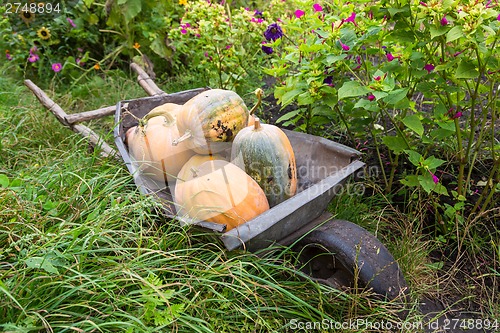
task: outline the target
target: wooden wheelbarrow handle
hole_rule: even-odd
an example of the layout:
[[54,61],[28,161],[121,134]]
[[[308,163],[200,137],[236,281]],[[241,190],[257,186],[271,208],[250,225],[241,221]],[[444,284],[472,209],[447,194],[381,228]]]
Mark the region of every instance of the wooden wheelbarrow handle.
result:
[[[87,126],[80,124],[80,122],[101,118],[105,116],[113,115],[116,110],[116,106],[110,106],[90,111],[72,114],[68,114],[56,103],[40,88],[30,80],[25,80],[24,83],[33,93],[44,107],[52,113],[60,123],[86,138],[95,147],[100,148],[102,157],[106,157],[110,156],[119,157],[118,152],[104,141],[100,136]],[[160,89],[143,69],[137,63],[132,63],[131,68],[138,74],[137,81],[149,96],[160,95],[166,95],[166,93]]]

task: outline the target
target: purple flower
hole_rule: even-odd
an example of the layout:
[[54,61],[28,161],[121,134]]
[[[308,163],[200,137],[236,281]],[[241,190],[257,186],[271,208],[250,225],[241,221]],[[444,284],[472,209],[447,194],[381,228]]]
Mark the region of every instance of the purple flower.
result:
[[303,10],[297,9],[294,14],[295,14],[295,17],[298,18],[302,17],[305,13]]
[[37,54],[33,54],[31,52],[29,58],[28,56],[28,61],[32,63],[37,62],[35,61],[39,60],[39,56]]
[[333,76],[329,75],[331,76],[327,76],[323,81],[324,84],[331,86],[333,85]]
[[444,26],[448,25],[448,19],[447,21],[446,16],[443,16],[443,17],[440,22],[442,26]]
[[74,28],[76,28],[76,25],[72,19],[68,17],[67,19],[66,17],[66,19],[70,25]]
[[425,7],[427,7],[427,4],[425,2],[421,1],[419,2],[420,4],[421,5]]
[[264,53],[268,54],[269,55],[273,53],[274,52],[272,47],[270,47],[266,45],[264,45],[267,42],[263,42],[263,44],[261,47]]
[[264,32],[264,37],[265,37],[267,41],[275,41],[278,39],[283,37],[283,32],[280,26],[276,23],[271,23]]
[[497,20],[500,21],[500,12],[498,16],[497,15]]
[[350,47],[347,45],[341,42],[343,41],[339,40],[339,42],[343,50],[348,51],[350,50]]
[[323,11],[323,9],[321,5],[317,3],[313,5],[313,8],[315,12],[319,12]]
[[393,53],[387,52],[386,55],[387,60],[390,62],[396,58],[391,54]]
[[456,118],[460,118],[462,116],[462,112],[460,111],[459,111],[452,117],[456,119]]
[[374,95],[370,93],[367,97],[369,101],[371,101],[375,100],[375,96]]
[[380,81],[381,80],[381,76],[375,76],[373,79],[376,81]]
[[261,18],[257,18],[253,17],[251,20],[251,22],[255,23],[259,23],[259,24],[263,22],[264,20]]
[[255,10],[254,12],[254,16],[257,17],[263,17],[263,12],[258,10]]
[[62,68],[62,67],[61,63],[54,63],[53,65],[52,63],[52,67],[51,65],[53,71],[56,72],[60,72]]
[[427,64],[422,68],[424,69],[429,73],[434,70],[435,66],[432,64]]
[[8,52],[6,52],[6,56],[7,60],[10,60],[8,61],[12,60],[12,55]]

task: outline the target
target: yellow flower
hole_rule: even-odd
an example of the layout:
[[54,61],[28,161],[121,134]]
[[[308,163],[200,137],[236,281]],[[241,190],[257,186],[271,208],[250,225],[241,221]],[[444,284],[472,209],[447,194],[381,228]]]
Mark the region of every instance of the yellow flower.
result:
[[95,68],[93,69],[99,70],[100,68],[100,67],[99,63],[96,63],[93,67]]
[[37,32],[38,38],[39,36],[42,40],[46,40],[50,39],[51,35],[50,30],[45,27],[41,27]]
[[35,18],[35,14],[30,12],[31,11],[20,11],[20,14],[19,14],[22,20],[29,26],[29,25]]
[[183,6],[187,5],[187,0],[179,0],[179,4],[181,5],[185,5]]
[[138,49],[142,46],[138,43],[136,41],[133,46],[133,48]]

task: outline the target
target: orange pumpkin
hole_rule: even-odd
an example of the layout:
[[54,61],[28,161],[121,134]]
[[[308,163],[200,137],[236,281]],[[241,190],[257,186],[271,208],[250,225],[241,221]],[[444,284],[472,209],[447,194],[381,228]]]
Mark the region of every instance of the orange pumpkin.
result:
[[257,117],[253,127],[247,127],[238,133],[232,144],[231,157],[231,161],[242,169],[255,180],[264,191],[271,207],[272,207],[295,195],[297,188],[297,178],[296,163],[293,148],[287,136],[281,129],[276,126],[268,124],[261,124]]
[[177,176],[177,182],[182,181],[183,183],[186,179],[192,178],[193,170],[192,172],[193,167],[196,170],[199,166],[205,162],[215,160],[225,160],[223,156],[218,154],[210,155],[195,154],[184,164]]
[[176,118],[182,107],[182,105],[173,103],[166,103],[152,109],[149,113],[159,113],[168,112],[174,116],[174,118]]
[[263,191],[255,181],[237,166],[229,162],[221,160],[213,160],[202,164],[192,172],[191,176],[184,182],[177,182],[175,190],[175,200],[179,207],[178,211],[196,220],[209,221],[226,225],[226,230],[230,230],[237,226],[249,221],[270,208],[269,204]]
[[194,153],[188,148],[186,144],[172,145],[172,141],[179,135],[174,116],[168,112],[155,110],[147,114],[144,118],[140,119],[138,125],[128,130],[126,134],[126,140],[131,158],[142,174],[151,178],[151,179],[165,183],[174,181],[181,168],[189,159]]

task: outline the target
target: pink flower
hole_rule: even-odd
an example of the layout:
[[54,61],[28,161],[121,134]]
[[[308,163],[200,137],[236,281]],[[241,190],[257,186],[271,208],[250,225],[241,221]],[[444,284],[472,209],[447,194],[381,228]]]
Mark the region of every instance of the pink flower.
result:
[[52,70],[55,72],[60,72],[62,68],[62,67],[61,63],[56,63],[52,64]]
[[426,64],[424,67],[425,71],[426,69],[428,73],[429,73],[434,70],[435,66],[431,64]]
[[429,170],[427,171],[431,174],[433,182],[436,184],[440,183],[439,182],[439,178]]
[[420,0],[419,4],[425,7],[427,7],[427,4],[425,2],[421,1]]
[[35,61],[39,60],[39,56],[36,54],[30,54],[29,58],[28,56],[28,61],[32,63],[37,62]]
[[356,15],[355,11],[354,13],[353,11],[352,13],[348,18],[343,21],[346,22],[352,22],[355,26],[357,25],[355,21]]
[[76,25],[72,19],[68,17],[67,19],[66,17],[66,19],[70,25],[74,28],[76,28]]
[[186,34],[187,32],[188,31],[184,28],[181,28],[181,32],[182,34]]
[[8,61],[12,60],[12,56],[7,50],[6,52],[6,56],[7,60],[10,60]]
[[348,51],[350,50],[350,47],[347,45],[341,42],[343,41],[339,40],[339,42],[343,50]]
[[377,76],[373,78],[375,81],[380,81],[381,80],[381,76]]
[[453,117],[454,118],[460,118],[462,116],[462,112],[458,111]]
[[448,25],[448,19],[447,21],[446,16],[443,16],[443,17],[440,22],[442,26],[444,26]]
[[369,101],[371,101],[375,100],[376,97],[372,94],[369,94],[367,97]]
[[387,52],[386,55],[387,60],[390,62],[396,58],[391,54],[393,53]]
[[497,15],[497,20],[500,21],[500,12],[498,16]]
[[294,12],[296,13],[294,13],[296,18],[298,18],[302,17],[305,13],[305,12],[299,9]]
[[323,11],[323,9],[321,5],[317,3],[313,5],[313,8],[315,12],[319,12]]

